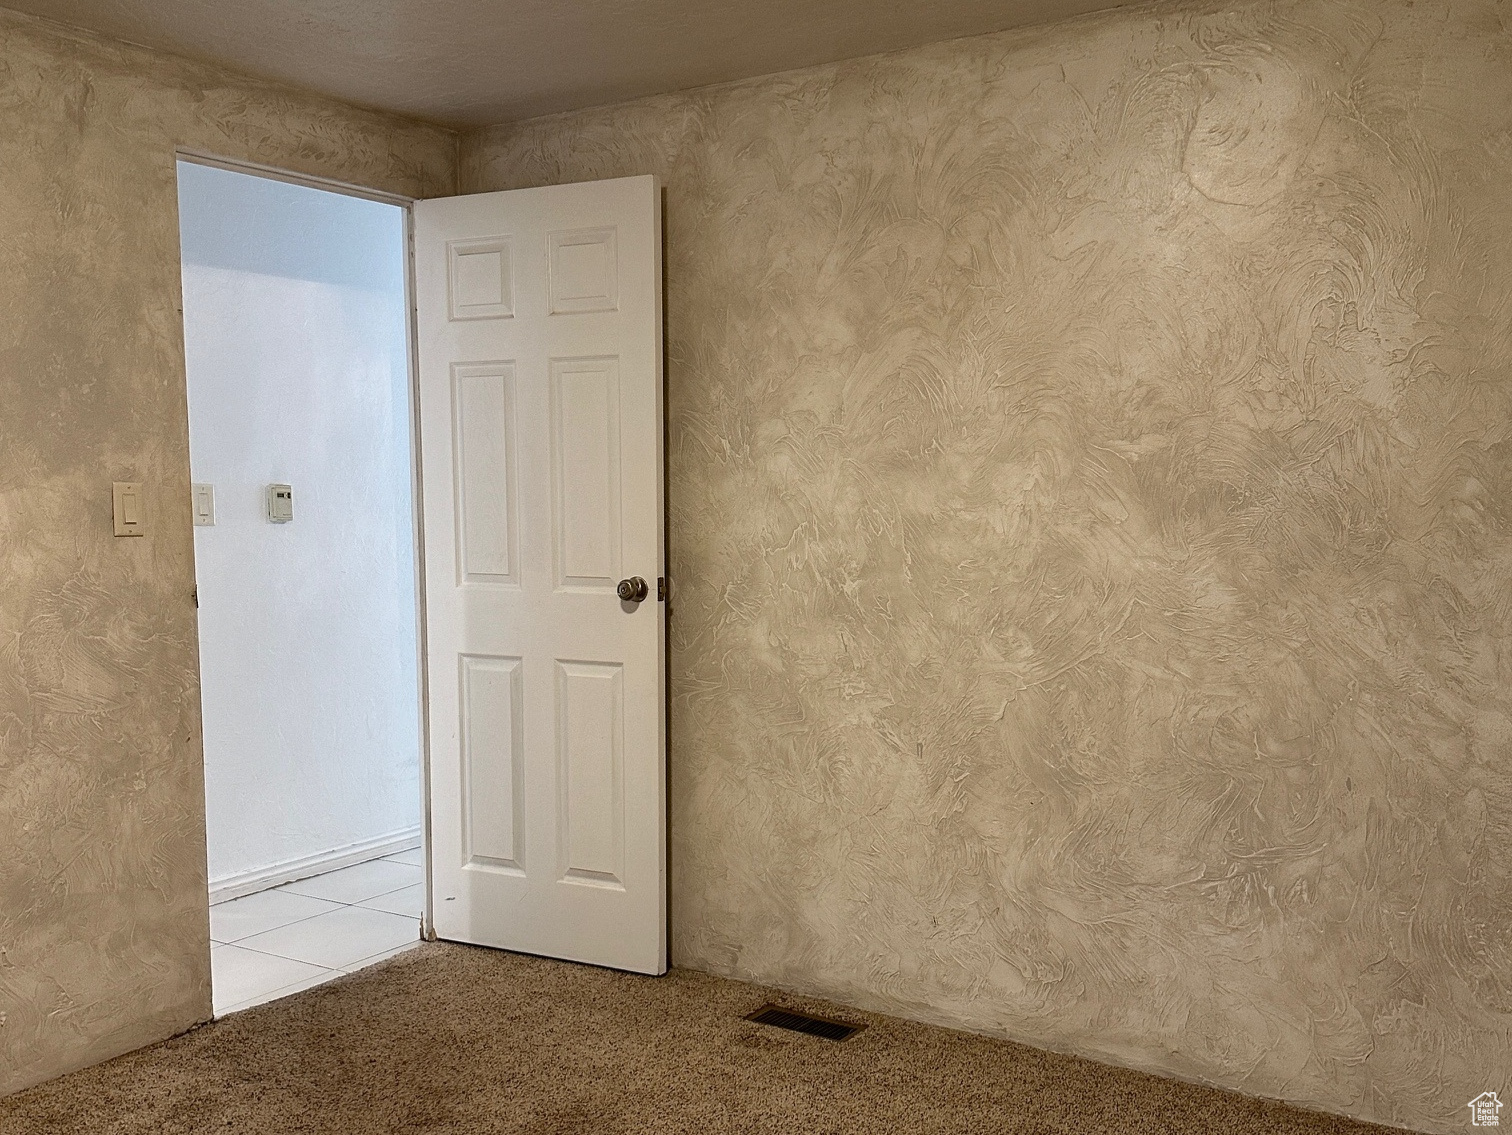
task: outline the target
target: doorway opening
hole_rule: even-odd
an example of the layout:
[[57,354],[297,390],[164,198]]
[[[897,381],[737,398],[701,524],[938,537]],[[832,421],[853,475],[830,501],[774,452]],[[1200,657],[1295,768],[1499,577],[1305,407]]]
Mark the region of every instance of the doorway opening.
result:
[[214,1006],[217,1015],[299,991],[416,944],[423,907],[421,732],[407,256],[406,206],[182,159],[178,171],[205,769]]

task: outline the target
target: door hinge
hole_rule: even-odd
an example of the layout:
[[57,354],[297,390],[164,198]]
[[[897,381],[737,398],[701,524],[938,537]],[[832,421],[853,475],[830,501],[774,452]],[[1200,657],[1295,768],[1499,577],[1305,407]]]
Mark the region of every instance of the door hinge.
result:
[[199,606],[198,600],[197,585],[192,588],[191,596],[195,607],[197,610]]
[[658,577],[657,582],[657,595],[658,601],[663,602],[667,601],[667,586],[665,577]]

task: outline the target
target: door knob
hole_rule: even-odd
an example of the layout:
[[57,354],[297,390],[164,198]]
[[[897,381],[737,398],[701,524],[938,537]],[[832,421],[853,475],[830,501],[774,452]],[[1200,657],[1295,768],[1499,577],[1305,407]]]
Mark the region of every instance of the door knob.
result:
[[620,599],[629,602],[640,603],[648,596],[648,584],[642,577],[634,576],[620,581],[617,587],[617,593]]

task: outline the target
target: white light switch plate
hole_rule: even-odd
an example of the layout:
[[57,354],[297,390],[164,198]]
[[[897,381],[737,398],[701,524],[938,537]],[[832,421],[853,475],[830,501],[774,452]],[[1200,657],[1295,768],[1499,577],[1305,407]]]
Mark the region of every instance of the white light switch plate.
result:
[[145,535],[146,527],[141,483],[127,482],[113,482],[113,508],[114,534],[118,537],[135,537]]
[[192,485],[193,523],[197,526],[215,526],[214,484],[206,483],[195,483]]

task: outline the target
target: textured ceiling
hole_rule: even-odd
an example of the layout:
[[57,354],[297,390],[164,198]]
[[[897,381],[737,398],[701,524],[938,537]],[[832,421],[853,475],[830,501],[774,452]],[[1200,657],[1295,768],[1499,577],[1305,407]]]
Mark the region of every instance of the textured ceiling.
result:
[[481,0],[3,0],[6,6],[131,41],[217,62],[355,102],[459,126],[514,120],[1061,18],[1131,2],[1115,0],[766,0]]

